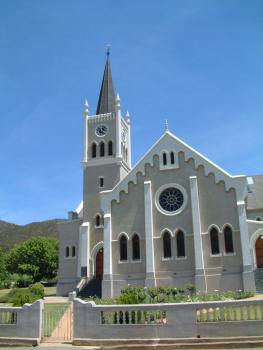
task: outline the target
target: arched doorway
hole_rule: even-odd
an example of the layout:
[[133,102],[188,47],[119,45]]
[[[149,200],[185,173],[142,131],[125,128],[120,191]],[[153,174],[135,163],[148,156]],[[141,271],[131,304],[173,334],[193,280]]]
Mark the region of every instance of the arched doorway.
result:
[[102,280],[103,276],[103,248],[99,249],[96,255],[96,267],[95,274],[96,278],[101,278]]
[[257,268],[263,268],[263,235],[262,235],[257,238],[255,246],[256,256],[256,260]]

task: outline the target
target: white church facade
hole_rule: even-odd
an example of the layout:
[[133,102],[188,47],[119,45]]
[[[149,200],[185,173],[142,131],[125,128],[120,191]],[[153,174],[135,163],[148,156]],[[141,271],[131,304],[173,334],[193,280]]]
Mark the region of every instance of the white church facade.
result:
[[263,288],[263,208],[263,175],[251,176],[232,176],[172,134],[167,130],[138,163],[134,168],[131,164],[131,119],[128,113],[122,117],[119,97],[115,95],[108,53],[96,114],[90,116],[87,102],[84,108],[83,200],[76,212],[69,212],[69,219],[59,224],[60,238],[59,268],[57,290],[57,295],[66,295],[80,286],[90,295],[101,293],[103,297],[117,296],[126,285],[142,286],[178,286],[192,283],[200,293],[234,290],[254,291],[258,288]]

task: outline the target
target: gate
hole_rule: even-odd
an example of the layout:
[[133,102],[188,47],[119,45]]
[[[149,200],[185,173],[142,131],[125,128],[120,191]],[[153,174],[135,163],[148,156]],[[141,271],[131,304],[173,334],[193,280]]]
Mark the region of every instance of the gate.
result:
[[73,324],[73,307],[72,303],[49,303],[44,305],[43,315],[42,334],[42,342],[59,342],[57,343],[66,342],[72,342]]

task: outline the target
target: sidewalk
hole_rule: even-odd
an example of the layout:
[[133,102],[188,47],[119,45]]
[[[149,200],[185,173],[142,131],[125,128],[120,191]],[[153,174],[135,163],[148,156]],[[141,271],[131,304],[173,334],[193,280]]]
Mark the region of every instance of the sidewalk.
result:
[[68,303],[69,301],[68,297],[54,296],[46,296],[48,297],[44,297],[44,303]]

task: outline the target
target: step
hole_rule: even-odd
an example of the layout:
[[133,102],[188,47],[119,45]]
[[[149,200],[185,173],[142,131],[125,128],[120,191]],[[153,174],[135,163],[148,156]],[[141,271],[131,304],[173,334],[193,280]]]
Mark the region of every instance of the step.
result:
[[27,347],[33,347],[37,346],[39,342],[38,339],[32,338],[28,338],[10,337],[0,337],[0,348],[3,347],[22,347],[20,348]]
[[96,296],[101,297],[101,288],[102,280],[100,279],[95,279],[97,278],[90,280],[78,294],[78,297],[85,298],[89,297],[90,296]]

